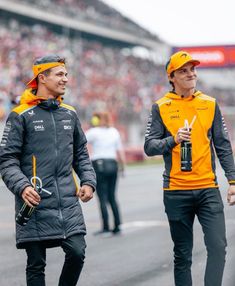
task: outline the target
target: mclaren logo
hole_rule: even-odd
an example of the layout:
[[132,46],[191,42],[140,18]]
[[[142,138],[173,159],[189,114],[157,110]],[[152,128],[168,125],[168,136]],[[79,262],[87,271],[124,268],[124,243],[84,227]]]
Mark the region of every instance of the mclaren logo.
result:
[[70,110],[67,110],[66,113],[72,116],[72,114]]
[[184,53],[179,57],[185,57],[186,58],[188,56],[186,55],[188,54]]
[[28,114],[31,116],[35,115],[34,110],[30,110],[32,111],[28,111]]

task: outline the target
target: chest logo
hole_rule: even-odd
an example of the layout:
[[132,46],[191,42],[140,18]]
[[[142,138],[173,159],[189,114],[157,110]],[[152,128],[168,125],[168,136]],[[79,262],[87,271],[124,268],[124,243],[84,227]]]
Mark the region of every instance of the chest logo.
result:
[[38,132],[39,131],[45,131],[45,129],[43,125],[35,125],[34,128],[34,130]]
[[70,115],[71,117],[72,115],[72,114],[70,110],[67,110],[66,113]]
[[208,107],[198,107],[197,110],[208,110]]
[[68,125],[64,125],[64,129],[67,130],[71,130],[72,128],[72,126]]
[[31,116],[35,115],[34,110],[30,110],[32,111],[28,111],[28,114]]
[[171,115],[170,118],[170,119],[174,120],[172,119],[179,119],[181,117],[178,115]]

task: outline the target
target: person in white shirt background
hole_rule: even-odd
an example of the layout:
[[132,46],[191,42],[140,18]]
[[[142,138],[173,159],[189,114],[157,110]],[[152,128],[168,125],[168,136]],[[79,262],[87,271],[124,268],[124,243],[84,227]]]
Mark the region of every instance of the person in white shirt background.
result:
[[[102,228],[94,234],[120,234],[120,226],[121,222],[120,215],[120,210],[116,198],[116,188],[119,171],[123,172],[125,163],[125,157],[119,131],[111,125],[111,116],[109,112],[95,112],[91,120],[92,127],[85,132],[89,147],[90,155],[97,178],[97,192],[102,220]],[[110,227],[110,224],[108,210],[108,205],[110,205],[114,219],[113,228]]]

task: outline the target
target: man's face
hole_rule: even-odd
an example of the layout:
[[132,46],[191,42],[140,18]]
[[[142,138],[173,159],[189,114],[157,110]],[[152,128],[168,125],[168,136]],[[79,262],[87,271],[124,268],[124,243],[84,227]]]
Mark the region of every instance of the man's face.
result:
[[193,63],[187,63],[173,73],[175,74],[174,75],[173,78],[170,78],[170,82],[171,80],[174,84],[176,92],[182,93],[186,91],[193,90],[195,89],[197,80],[197,75],[195,67]]
[[44,75],[44,86],[48,92],[49,97],[55,98],[59,96],[64,95],[66,89],[66,85],[68,81],[67,75],[67,71],[65,67],[61,66],[56,66],[58,67],[51,68],[51,69],[48,75]]

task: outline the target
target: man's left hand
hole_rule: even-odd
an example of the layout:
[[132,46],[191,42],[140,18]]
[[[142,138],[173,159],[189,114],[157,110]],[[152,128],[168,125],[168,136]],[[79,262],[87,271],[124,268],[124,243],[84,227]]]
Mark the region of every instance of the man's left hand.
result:
[[78,195],[80,199],[84,202],[88,202],[89,200],[93,198],[93,188],[91,186],[87,185],[83,185],[80,189],[77,195]]
[[235,205],[235,185],[230,185],[229,190],[228,188],[227,200],[230,206]]

